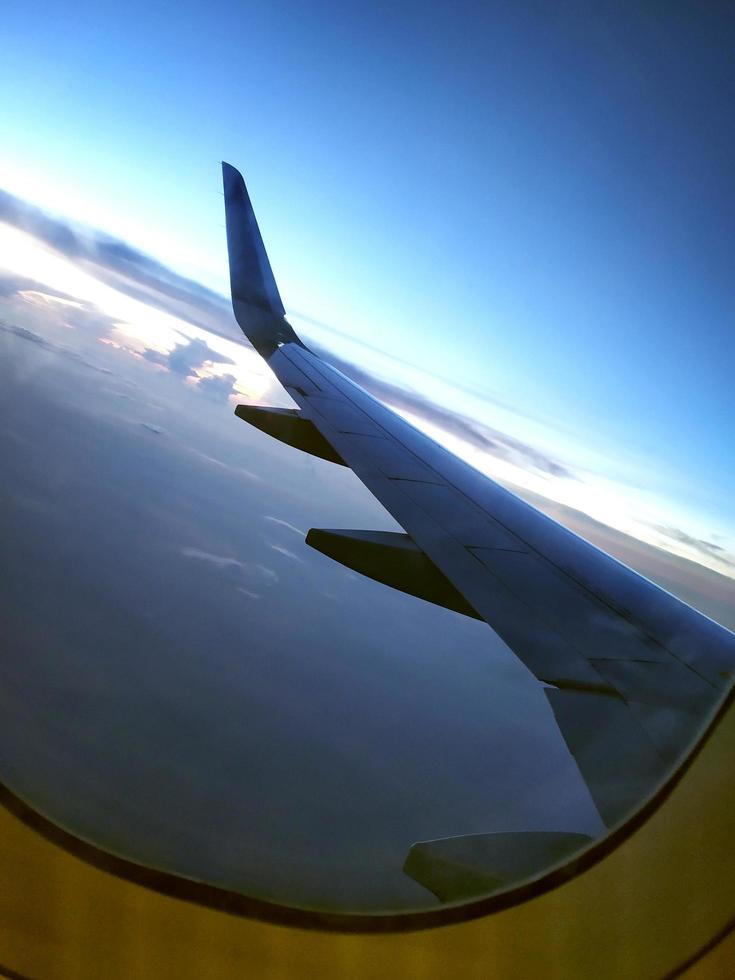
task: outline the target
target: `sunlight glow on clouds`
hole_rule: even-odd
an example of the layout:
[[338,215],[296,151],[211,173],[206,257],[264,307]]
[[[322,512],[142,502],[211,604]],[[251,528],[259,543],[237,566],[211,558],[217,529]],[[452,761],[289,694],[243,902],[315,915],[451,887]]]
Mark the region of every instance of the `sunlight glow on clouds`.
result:
[[219,378],[226,374],[232,375],[235,392],[249,399],[258,400],[266,396],[269,390],[279,388],[273,376],[260,357],[250,348],[210,333],[127,295],[101,282],[28,234],[0,222],[0,267],[18,275],[31,278],[76,299],[55,296],[35,290],[23,290],[18,294],[27,302],[40,307],[63,306],[82,309],[81,301],[91,304],[117,322],[111,336],[103,341],[140,357],[148,350],[168,355],[193,340],[206,341],[211,349],[222,356],[223,364],[212,359],[204,362],[192,376],[195,384],[205,378]]
[[128,325],[132,330],[147,331],[154,342],[170,349],[185,336],[185,324],[169,314],[154,309],[102,283],[27,234],[4,224],[0,224],[0,265],[11,272],[30,277],[59,291],[93,304],[110,316]]
[[43,309],[56,306],[64,306],[76,309],[82,309],[82,304],[76,301],[58,296],[53,296],[37,290],[21,290],[18,294],[23,300],[31,304],[36,305]]

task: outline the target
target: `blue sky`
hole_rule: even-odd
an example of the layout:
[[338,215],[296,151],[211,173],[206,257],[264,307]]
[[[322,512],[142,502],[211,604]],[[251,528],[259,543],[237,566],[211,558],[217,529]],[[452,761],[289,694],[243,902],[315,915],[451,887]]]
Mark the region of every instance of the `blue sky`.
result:
[[226,158],[245,172],[286,306],[403,360],[382,357],[323,330],[321,340],[450,406],[551,452],[580,475],[558,498],[600,518],[599,500],[611,493],[619,530],[668,525],[730,549],[735,543],[731,392],[735,345],[731,267],[735,210],[731,188],[735,140],[726,109],[734,101],[735,75],[728,61],[733,19],[717,5],[647,4],[373,4],[363,10],[334,3],[244,3],[99,5],[31,2],[5,12],[0,188],[124,238],[183,274],[225,292],[226,266],[218,161]]

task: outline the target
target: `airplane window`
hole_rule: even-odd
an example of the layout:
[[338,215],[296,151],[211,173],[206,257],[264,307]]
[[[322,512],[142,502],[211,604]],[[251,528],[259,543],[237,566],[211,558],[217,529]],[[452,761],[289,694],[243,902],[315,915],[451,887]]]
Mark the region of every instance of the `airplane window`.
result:
[[234,416],[236,404],[289,408],[290,400],[258,356],[242,340],[225,305],[216,296],[179,298],[163,281],[146,294],[131,271],[100,267],[95,278],[33,239],[8,229],[2,283],[0,383],[3,399],[0,457],[4,461],[1,547],[7,572],[0,598],[4,643],[0,722],[0,778],[9,791],[68,833],[133,862],[279,905],[337,913],[412,912],[493,895],[575,854],[607,831],[556,722],[545,689],[485,623],[359,575],[305,542],[310,529],[402,530],[349,469],[285,446]]

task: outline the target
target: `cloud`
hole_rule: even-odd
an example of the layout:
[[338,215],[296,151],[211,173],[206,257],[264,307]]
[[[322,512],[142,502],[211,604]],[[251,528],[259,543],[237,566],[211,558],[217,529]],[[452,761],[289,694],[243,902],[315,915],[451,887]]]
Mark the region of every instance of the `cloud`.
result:
[[183,376],[190,376],[196,369],[204,367],[207,362],[215,363],[234,364],[232,359],[210,348],[206,342],[197,337],[188,342],[176,345],[171,352],[166,353],[151,349],[146,349],[143,353],[143,357],[152,362],[165,366],[173,373]]
[[[299,311],[289,310],[289,316],[293,319],[300,320],[322,331],[353,344],[357,343],[363,348],[383,357],[389,358],[392,363],[403,365],[415,371],[416,363],[400,357],[394,353],[387,354],[385,350],[370,343],[362,337],[358,339],[353,335],[336,327],[332,324]],[[421,373],[450,385],[457,390],[480,398],[484,401],[512,412],[516,415],[536,421],[537,417],[520,409],[519,406],[510,404],[504,399],[488,391],[487,386],[480,386],[463,382],[455,378],[451,378],[437,371],[422,367]],[[312,348],[317,346],[316,341],[309,341]]]
[[232,567],[244,567],[242,562],[232,557],[215,555],[196,548],[186,547],[181,549],[181,553],[186,557],[203,561],[212,564],[219,568]]
[[689,547],[706,557],[713,559],[735,569],[735,558],[731,557],[725,548],[717,544],[690,534],[676,527],[665,525],[652,524],[650,526],[664,537]]
[[[70,258],[95,266],[94,274],[128,294],[222,336],[246,342],[239,331],[233,328],[233,318],[228,300],[198,283],[180,275],[121,240],[58,218],[6,192],[0,192],[0,219],[27,231]],[[463,440],[476,449],[525,468],[563,479],[577,479],[567,466],[542,451],[463,414],[444,408],[412,389],[385,381],[350,362],[343,361],[330,352],[330,361],[377,397],[396,408],[416,415]],[[169,356],[150,349],[143,354],[150,361],[164,365],[176,373],[189,374],[206,360],[228,363],[224,357],[214,352],[201,340],[188,345],[178,345]],[[233,388],[213,379],[198,388],[213,397],[229,397]]]
[[241,587],[237,587],[237,591],[245,595],[249,598],[253,600],[258,600],[261,598],[260,595],[250,590]]
[[210,373],[211,364],[236,364],[231,358],[210,348],[206,342],[198,338],[193,338],[190,342],[178,344],[168,353],[150,348],[145,349],[142,353],[142,357],[151,362],[167,368],[171,372],[194,382],[194,386],[198,392],[213,400],[226,401],[234,391],[237,377],[229,373],[219,375]]
[[306,532],[289,522],[277,517],[266,515],[263,519],[272,523],[283,527],[292,531],[302,538],[306,537]]
[[303,564],[304,560],[303,558],[284,546],[274,543],[269,543],[269,547],[273,550],[287,558]]
[[274,570],[261,564],[255,564],[248,566],[256,573],[257,573],[264,582],[273,584],[279,581],[279,576]]
[[244,342],[244,338],[234,324],[230,304],[226,298],[195,281],[180,275],[156,260],[119,239],[51,214],[5,191],[0,190],[0,220],[33,236],[64,256],[83,266],[94,266],[90,270],[98,279],[134,298],[228,339]]
[[539,449],[468,416],[439,405],[415,390],[381,379],[350,362],[337,357],[333,353],[324,351],[330,362],[376,397],[397,409],[414,415],[469,444],[476,449],[519,466],[563,479],[579,479],[572,470]]
[[7,323],[0,320],[0,332],[33,344],[40,348],[56,355],[64,357],[94,371],[109,375],[113,373],[110,369],[101,367],[93,363],[76,351],[59,344],[54,343],[27,328]]
[[263,482],[263,477],[256,473],[243,467],[230,464],[211,456],[192,447],[186,446],[185,448],[193,455],[209,464],[218,468],[229,472],[237,476],[243,477],[250,481],[259,482]]
[[44,325],[48,323],[48,317],[54,317],[59,324],[92,333],[97,337],[107,336],[117,327],[117,321],[89,302],[30,278],[9,273],[0,272],[0,299],[10,301],[14,300],[26,304],[26,308],[33,307],[40,308],[44,318]]
[[0,272],[0,298],[10,298],[25,291],[42,291],[45,295],[69,301],[77,302],[75,298],[65,293],[44,285],[39,284],[34,279],[6,272]]
[[81,257],[85,251],[85,247],[77,232],[71,224],[53,217],[44,211],[5,191],[0,191],[0,221],[10,224],[32,235],[63,254],[75,258]]
[[[24,327],[17,326],[0,321],[0,330],[5,333],[34,344],[46,350],[56,353],[62,352],[62,348],[52,343],[38,334]],[[75,352],[67,352],[71,354]]]
[[200,393],[213,400],[222,401],[227,401],[229,397],[234,391],[234,386],[237,380],[235,376],[230,374],[225,374],[220,376],[209,376],[200,378],[196,384],[196,388]]
[[185,547],[181,549],[181,554],[185,557],[203,562],[219,569],[237,569],[243,572],[249,580],[254,580],[262,585],[273,585],[279,581],[279,577],[276,571],[262,564],[242,561],[231,556],[221,556],[193,547]]
[[725,573],[664,549],[662,545],[654,545],[615,529],[574,508],[548,499],[522,488],[516,488],[516,492],[534,506],[588,540],[605,552],[615,557],[730,629],[735,631],[735,607],[733,603],[733,581]]

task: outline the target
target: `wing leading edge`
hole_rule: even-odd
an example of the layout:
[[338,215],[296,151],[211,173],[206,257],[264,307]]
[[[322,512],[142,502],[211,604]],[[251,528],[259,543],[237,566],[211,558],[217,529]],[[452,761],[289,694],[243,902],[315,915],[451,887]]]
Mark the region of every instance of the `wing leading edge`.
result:
[[[305,346],[287,321],[242,176],[228,164],[222,164],[234,313],[240,326],[298,406],[298,439],[284,435],[282,418],[270,431],[278,438],[350,467],[405,530],[409,538],[354,531],[310,531],[309,543],[342,562],[392,586],[484,620],[543,683],[555,718],[606,825],[613,826],[636,810],[672,770],[728,688],[735,669],[735,636],[731,633],[536,510],[429,439]],[[249,418],[247,410],[238,414],[269,432],[265,424]]]

